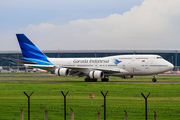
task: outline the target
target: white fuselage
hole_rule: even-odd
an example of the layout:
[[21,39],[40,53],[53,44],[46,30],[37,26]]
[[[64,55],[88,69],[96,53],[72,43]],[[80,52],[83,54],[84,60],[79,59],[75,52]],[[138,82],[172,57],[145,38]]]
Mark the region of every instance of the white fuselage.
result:
[[[78,71],[81,71],[85,73],[88,73],[93,70],[107,70],[111,69],[113,72],[113,70],[117,70],[121,71],[118,73],[105,73],[106,76],[113,76],[132,75],[149,75],[162,73],[170,70],[174,67],[171,63],[165,60],[160,56],[156,55],[121,55],[117,56],[113,56],[100,58],[48,58],[48,59],[50,62],[58,67],[62,67],[60,68],[66,67],[75,69],[78,68]],[[119,63],[115,63],[114,61],[116,60],[120,61]]]

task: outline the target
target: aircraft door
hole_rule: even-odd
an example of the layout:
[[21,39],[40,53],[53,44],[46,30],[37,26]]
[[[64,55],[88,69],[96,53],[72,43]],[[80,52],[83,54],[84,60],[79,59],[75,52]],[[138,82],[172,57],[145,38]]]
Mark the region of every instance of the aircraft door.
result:
[[144,58],[141,62],[142,66],[141,71],[145,73],[147,73],[149,70],[149,64],[147,59],[144,60]]
[[145,60],[145,69],[149,69],[149,65],[148,60]]

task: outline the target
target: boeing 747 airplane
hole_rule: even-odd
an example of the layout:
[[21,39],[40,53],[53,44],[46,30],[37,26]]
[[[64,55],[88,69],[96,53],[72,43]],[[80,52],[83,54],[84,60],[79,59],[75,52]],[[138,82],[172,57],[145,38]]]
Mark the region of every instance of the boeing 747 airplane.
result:
[[48,71],[59,76],[68,76],[68,75],[81,77],[86,76],[85,81],[88,82],[92,81],[95,82],[99,79],[101,79],[102,83],[104,81],[109,81],[109,76],[115,76],[120,77],[124,79],[131,79],[135,76],[140,75],[154,75],[152,81],[155,82],[157,81],[155,77],[158,74],[163,73],[170,70],[174,67],[171,63],[163,59],[161,56],[157,55],[122,55],[112,56],[100,58],[50,58],[45,55],[23,34],[16,34],[19,43],[23,56],[20,60],[8,58],[5,58],[16,63],[19,63],[24,64],[25,67],[33,67],[43,69]]

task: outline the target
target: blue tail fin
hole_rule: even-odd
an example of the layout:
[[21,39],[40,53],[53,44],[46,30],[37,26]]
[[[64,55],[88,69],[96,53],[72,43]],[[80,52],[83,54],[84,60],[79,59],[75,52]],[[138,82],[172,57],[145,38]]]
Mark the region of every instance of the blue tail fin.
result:
[[47,60],[47,56],[42,53],[24,34],[16,34],[21,50],[24,58],[22,59],[25,60],[35,62],[37,62],[37,64],[45,64],[43,63],[49,64],[49,61]]
[[28,58],[40,59],[44,59],[45,58],[46,60],[47,56],[44,55],[31,41],[23,34],[16,34],[20,47],[23,55],[23,57]]

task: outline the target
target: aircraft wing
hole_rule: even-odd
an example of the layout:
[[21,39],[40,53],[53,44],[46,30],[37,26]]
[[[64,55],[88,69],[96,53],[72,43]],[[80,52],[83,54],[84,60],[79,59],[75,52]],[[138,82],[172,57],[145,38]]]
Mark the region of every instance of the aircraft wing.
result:
[[118,68],[114,69],[108,68],[91,68],[83,67],[69,66],[64,66],[62,67],[67,68],[78,71],[78,70],[83,71],[87,71],[96,70],[103,71],[105,73],[127,73],[129,72],[125,70],[120,68],[116,69]]
[[55,70],[56,66],[52,65],[44,65],[30,64],[24,64],[25,67],[33,67],[42,69],[47,70],[51,70],[49,71]]
[[[102,71],[106,74],[106,73],[110,74],[117,73],[127,73],[129,72],[125,70],[120,68],[116,69],[118,68],[114,69],[104,68],[90,68],[84,67],[68,66],[60,66],[61,68],[67,68],[71,70],[70,72],[72,73],[70,75],[74,76],[78,76],[81,77],[85,75],[91,71],[93,70],[97,70]],[[59,66],[51,65],[45,65],[29,64],[24,64],[25,67],[33,67],[42,69],[47,70],[53,71],[54,70],[59,67]]]
[[68,68],[71,69],[71,73],[70,76],[71,74],[74,78],[74,76],[79,76],[80,77],[84,76],[88,73],[93,70],[97,70],[102,71],[106,74],[121,73],[129,73],[129,72],[125,70],[120,68],[116,69],[102,68],[89,68],[85,67],[87,68],[83,67],[78,67],[72,66],[74,67],[70,66],[72,67],[67,66],[63,66],[64,68]]
[[99,70],[104,72],[105,73],[127,73],[129,72],[125,70],[120,68],[116,69],[110,69],[104,68],[106,69],[102,68],[104,69],[96,69],[94,70]]

